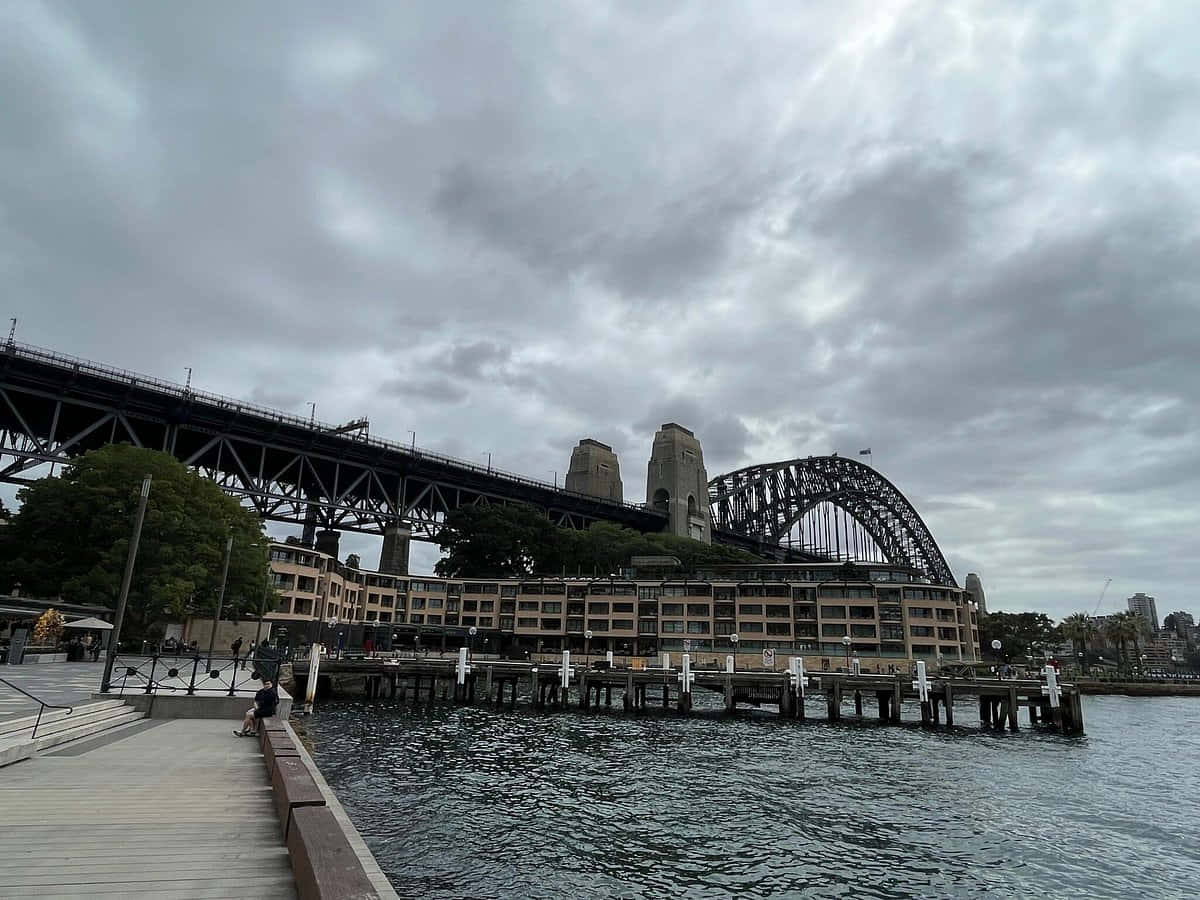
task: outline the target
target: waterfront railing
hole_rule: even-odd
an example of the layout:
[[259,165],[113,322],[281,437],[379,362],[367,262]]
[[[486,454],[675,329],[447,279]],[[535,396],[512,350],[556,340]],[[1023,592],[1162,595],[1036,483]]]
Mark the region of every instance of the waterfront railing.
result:
[[156,654],[147,657],[118,654],[115,658],[109,692],[118,696],[129,694],[155,694],[162,692],[191,696],[225,695],[232,697],[241,692],[254,692],[256,683],[266,678],[277,680],[279,660],[248,656],[225,656]]
[[51,704],[15,685],[0,676],[0,682],[28,698],[35,701],[39,704],[39,709],[30,737],[36,739],[37,731],[41,724],[42,717],[46,709],[64,709],[68,711],[68,715],[73,714],[73,707],[66,705]]

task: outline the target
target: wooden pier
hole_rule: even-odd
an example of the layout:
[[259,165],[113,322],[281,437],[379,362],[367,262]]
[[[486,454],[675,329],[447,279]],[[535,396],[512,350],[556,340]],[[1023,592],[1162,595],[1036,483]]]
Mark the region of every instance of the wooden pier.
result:
[[[362,678],[363,692],[369,698],[387,697],[415,703],[438,700],[515,706],[523,690],[534,708],[612,708],[615,699],[627,713],[657,708],[691,712],[693,692],[701,690],[721,695],[728,713],[739,705],[776,706],[783,717],[805,719],[806,699],[823,698],[828,721],[840,721],[851,704],[854,718],[899,724],[904,701],[919,702],[922,726],[948,725],[969,724],[963,708],[977,709],[982,728],[1019,730],[1019,711],[1025,708],[1027,724],[1049,727],[1064,734],[1082,734],[1084,729],[1080,693],[1076,684],[1049,684],[1043,680],[985,680],[932,676],[920,681],[910,674],[894,675],[790,671],[723,671],[715,669],[592,667],[567,663],[565,676],[562,661],[534,662],[476,659],[463,666],[459,660],[438,658],[389,659],[321,660],[317,693],[334,677],[342,684]],[[298,694],[303,695],[308,670],[297,665]]]

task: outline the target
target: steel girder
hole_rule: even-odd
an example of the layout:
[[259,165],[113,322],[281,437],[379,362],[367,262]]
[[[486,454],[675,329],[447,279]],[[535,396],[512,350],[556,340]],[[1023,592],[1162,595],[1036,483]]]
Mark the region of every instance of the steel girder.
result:
[[795,523],[823,502],[841,508],[862,526],[890,563],[918,568],[939,583],[958,586],[939,546],[913,506],[891,482],[869,467],[847,457],[813,457],[751,466],[713,479],[708,483],[713,526],[777,543],[787,535]]
[[410,525],[415,539],[434,540],[448,512],[463,505],[524,502],[545,510],[555,525],[582,528],[596,521],[611,521],[644,531],[662,531],[667,517],[635,506],[602,500],[417,449],[358,436],[341,434],[305,420],[31,348],[9,344],[0,349],[0,482],[28,482],[33,467],[70,464],[77,455],[108,443],[124,442],[165,451],[214,481],[265,519],[326,528],[379,534],[392,523]]

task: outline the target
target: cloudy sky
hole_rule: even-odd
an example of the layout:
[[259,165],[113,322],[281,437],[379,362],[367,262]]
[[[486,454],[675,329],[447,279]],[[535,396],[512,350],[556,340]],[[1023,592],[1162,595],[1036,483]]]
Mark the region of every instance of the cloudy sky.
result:
[[[1200,609],[1194,591],[1200,511],[1200,177],[1196,3],[1049,2],[625,3],[604,2],[271,4],[8,3],[0,5],[0,288],[21,340],[182,382],[210,390],[333,421],[369,414],[373,432],[470,459],[549,480],[583,435],[610,442],[620,454],[627,498],[641,499],[651,439],[658,423],[675,419],[698,432],[711,476],[755,462],[873,447],[875,464],[917,505],[959,576],[979,571],[994,609],[1091,610],[1109,577],[1108,609],[1139,589],[1159,596],[1159,610]],[[374,563],[377,541],[344,540]],[[427,547],[413,555],[421,568],[436,558]]]

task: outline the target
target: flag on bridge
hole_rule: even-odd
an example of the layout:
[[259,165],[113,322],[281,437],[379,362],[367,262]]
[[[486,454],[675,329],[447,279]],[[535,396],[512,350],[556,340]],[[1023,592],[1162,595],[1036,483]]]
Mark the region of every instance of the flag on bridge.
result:
[[867,448],[859,451],[859,455],[871,455],[872,453],[871,448]]

